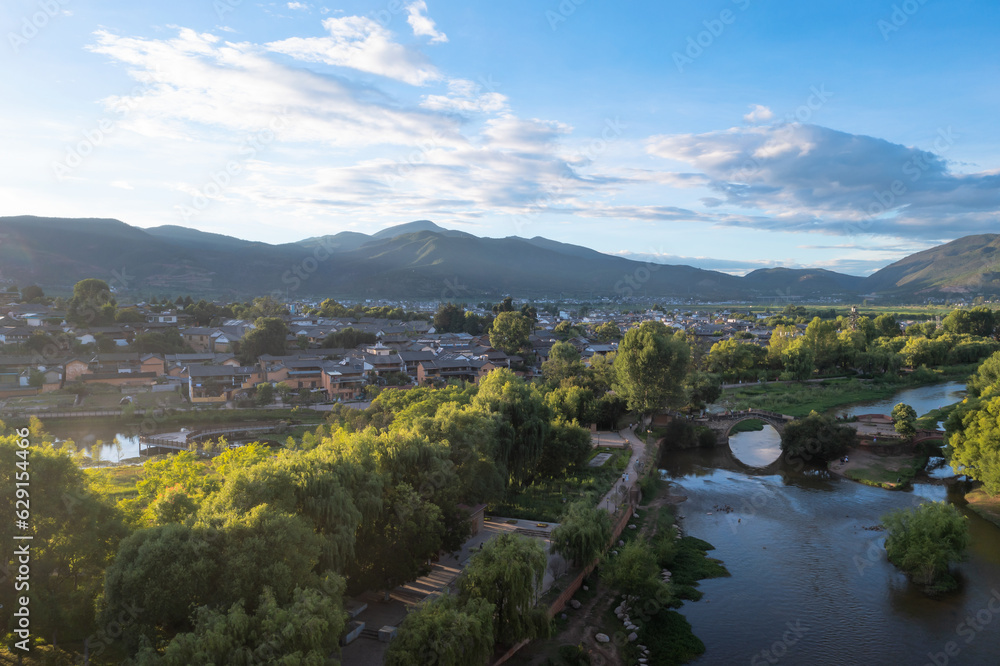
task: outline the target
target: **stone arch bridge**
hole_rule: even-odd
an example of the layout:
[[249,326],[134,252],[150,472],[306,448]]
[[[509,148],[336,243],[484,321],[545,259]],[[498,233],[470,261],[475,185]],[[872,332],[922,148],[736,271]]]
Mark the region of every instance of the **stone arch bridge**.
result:
[[751,409],[749,410],[719,414],[710,414],[703,418],[695,420],[697,424],[706,426],[715,432],[718,444],[727,445],[731,430],[738,423],[748,420],[757,420],[765,422],[775,428],[780,435],[788,422],[793,421],[795,417],[765,410]]

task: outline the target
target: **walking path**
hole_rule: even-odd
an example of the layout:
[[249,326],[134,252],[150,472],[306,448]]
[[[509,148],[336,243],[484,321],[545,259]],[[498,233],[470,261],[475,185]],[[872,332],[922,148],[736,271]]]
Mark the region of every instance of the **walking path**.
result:
[[601,499],[600,506],[613,514],[625,496],[621,489],[622,487],[633,488],[638,482],[639,474],[635,468],[636,462],[645,460],[646,443],[634,434],[634,425],[619,431],[620,435],[627,441],[632,448],[632,454],[627,465],[628,483],[619,479],[611,490]]

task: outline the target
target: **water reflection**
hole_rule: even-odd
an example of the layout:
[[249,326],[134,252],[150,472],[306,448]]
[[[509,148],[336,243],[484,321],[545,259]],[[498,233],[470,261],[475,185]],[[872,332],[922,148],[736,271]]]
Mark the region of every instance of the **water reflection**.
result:
[[964,399],[967,385],[963,382],[948,382],[933,385],[907,389],[898,392],[888,399],[860,403],[847,407],[839,407],[829,411],[834,414],[851,416],[872,413],[885,414],[890,414],[895,405],[902,402],[911,406],[919,416],[938,408],[959,402]]
[[780,435],[771,425],[765,424],[763,430],[740,432],[729,437],[729,446],[734,456],[741,462],[749,466],[762,468],[766,467],[775,461],[781,456]]
[[[713,556],[723,560],[733,577],[702,581],[703,600],[680,608],[708,649],[698,664],[746,664],[781,637],[789,621],[810,628],[780,662],[800,664],[922,664],[956,637],[956,626],[966,617],[985,608],[992,590],[1000,590],[1000,530],[966,509],[973,541],[967,560],[956,566],[962,587],[939,599],[928,599],[884,558],[884,532],[874,529],[887,512],[945,498],[961,506],[961,497],[940,484],[916,484],[910,492],[893,492],[865,486],[822,472],[798,469],[780,462],[773,474],[748,468],[726,446],[710,450],[664,451],[660,464],[674,481],[672,492],[689,498],[677,506],[686,532],[714,544]],[[1000,622],[994,622],[969,644],[961,639],[961,653],[948,664],[997,664],[996,646],[1000,640]],[[732,507],[732,512],[717,510],[718,505]]]

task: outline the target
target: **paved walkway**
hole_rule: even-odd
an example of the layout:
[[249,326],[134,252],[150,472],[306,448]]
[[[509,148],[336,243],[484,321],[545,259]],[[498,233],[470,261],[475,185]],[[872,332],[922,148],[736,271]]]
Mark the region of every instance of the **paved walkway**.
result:
[[634,431],[634,425],[619,431],[619,435],[627,441],[632,448],[632,453],[627,466],[628,482],[626,483],[619,479],[611,491],[603,497],[600,506],[611,513],[615,512],[618,505],[622,503],[624,495],[621,490],[622,487],[632,488],[637,484],[640,475],[635,468],[635,463],[645,459],[646,446],[644,441],[637,436]]

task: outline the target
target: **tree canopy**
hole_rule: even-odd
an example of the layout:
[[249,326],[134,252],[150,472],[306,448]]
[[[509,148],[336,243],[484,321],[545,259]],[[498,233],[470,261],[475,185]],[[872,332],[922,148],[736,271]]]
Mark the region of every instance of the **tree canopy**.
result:
[[943,591],[952,588],[957,584],[949,574],[950,563],[961,559],[970,542],[967,519],[953,506],[945,502],[922,503],[917,509],[895,511],[882,517],[882,521],[886,528],[886,539],[885,546],[888,559],[909,576],[914,583],[924,586],[930,591]]
[[615,360],[615,391],[626,400],[629,408],[646,414],[671,406],[677,405],[683,401],[683,385],[690,359],[690,349],[682,333],[672,334],[663,323],[647,321],[627,332],[621,342]]

